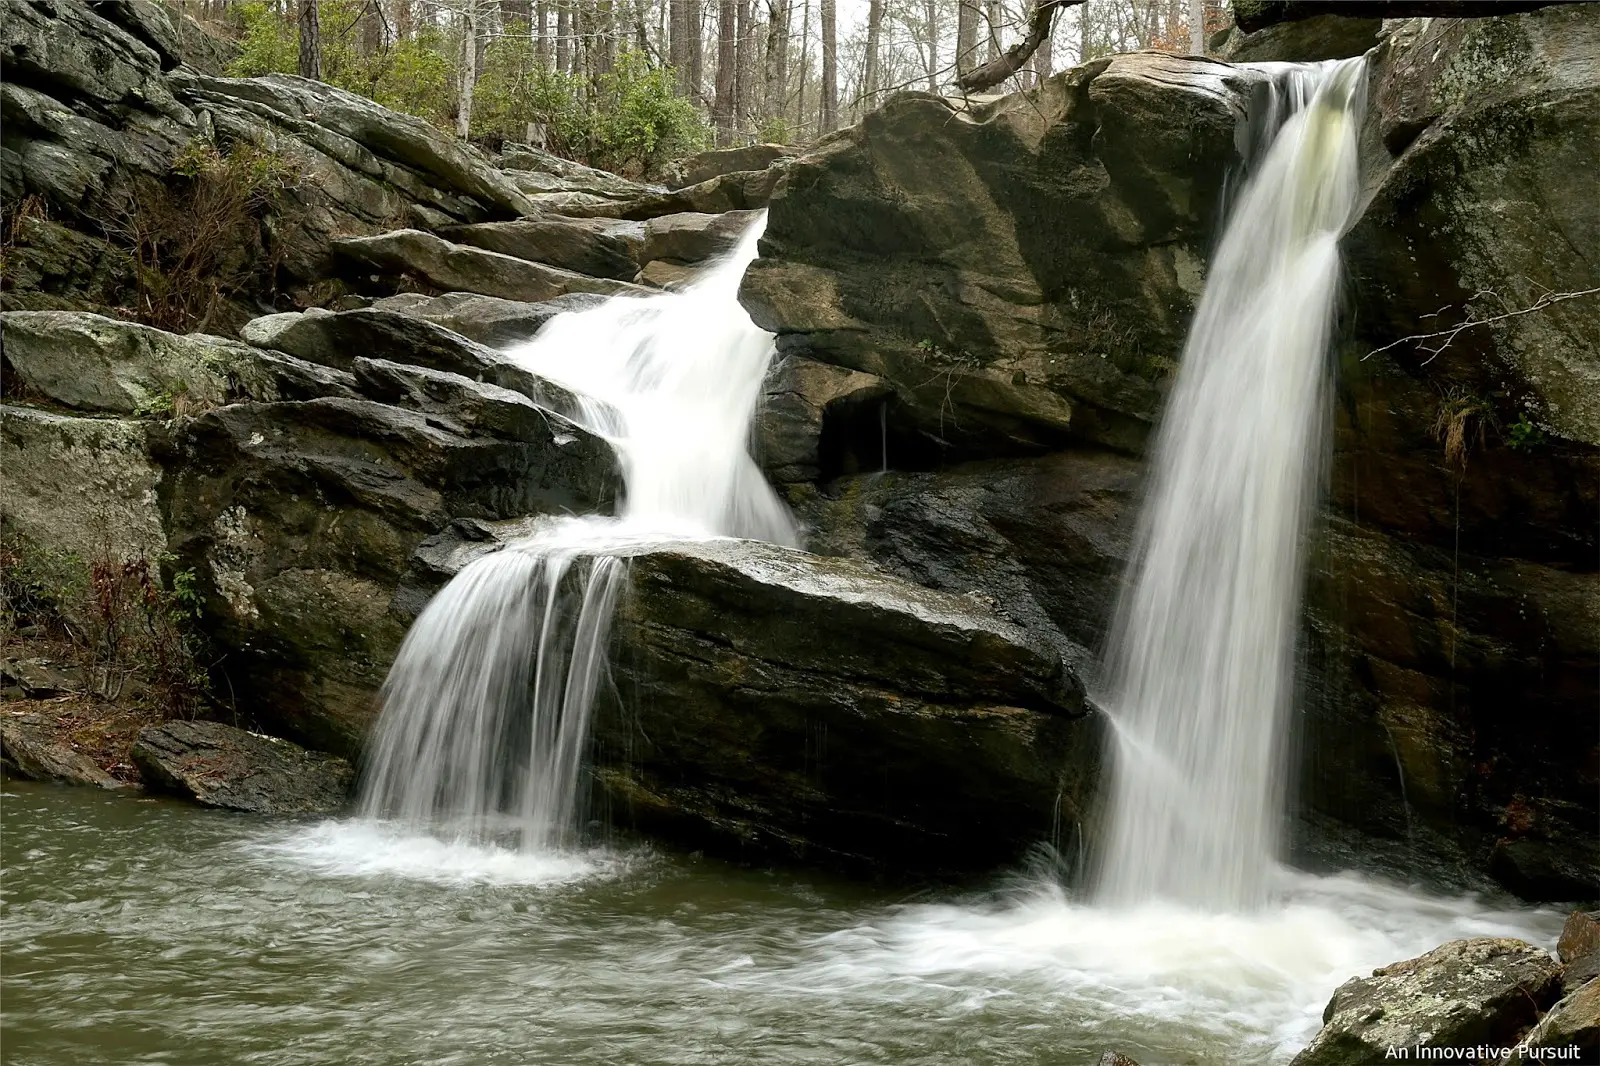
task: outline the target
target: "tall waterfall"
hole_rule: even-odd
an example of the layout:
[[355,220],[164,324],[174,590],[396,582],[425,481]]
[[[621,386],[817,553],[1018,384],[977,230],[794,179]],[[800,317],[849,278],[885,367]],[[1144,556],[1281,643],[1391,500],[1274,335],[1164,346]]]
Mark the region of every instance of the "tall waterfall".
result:
[[562,413],[611,442],[623,471],[624,489],[619,517],[572,517],[548,522],[537,534],[468,565],[424,610],[405,639],[382,692],[383,708],[368,753],[360,800],[361,813],[534,850],[560,845],[573,835],[590,714],[603,676],[610,621],[625,567],[617,554],[631,545],[676,537],[739,536],[793,544],[796,527],[747,452],[751,421],[773,350],[772,337],[752,324],[735,297],[765,222],[762,218],[724,261],[686,291],[642,299],[617,298],[589,311],[558,316],[532,341],[507,354],[526,368],[573,391],[579,409]]
[[1284,719],[1291,692],[1307,523],[1321,491],[1328,424],[1328,348],[1340,273],[1337,244],[1357,197],[1357,134],[1364,105],[1364,60],[1273,69],[1275,98],[1267,110],[1289,114],[1242,190],[1213,263],[1155,445],[1150,485],[1107,651],[1101,701],[1113,723],[1113,778],[1097,890],[1101,901],[1120,904],[1160,898],[1222,908],[1249,907],[1264,899],[1278,846],[1283,802]]

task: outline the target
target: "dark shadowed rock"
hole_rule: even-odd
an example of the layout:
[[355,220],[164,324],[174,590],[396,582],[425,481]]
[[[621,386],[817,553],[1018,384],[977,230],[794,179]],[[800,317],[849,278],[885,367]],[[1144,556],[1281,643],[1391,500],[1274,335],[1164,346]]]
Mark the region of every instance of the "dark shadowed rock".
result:
[[1354,978],[1338,988],[1325,1010],[1323,1029],[1293,1061],[1293,1066],[1369,1066],[1383,1061],[1390,1048],[1407,1048],[1414,1059],[1418,1049],[1512,1046],[1559,993],[1558,968],[1549,953],[1519,940],[1485,938],[1452,941],[1419,957],[1375,970],[1371,978]]
[[368,272],[379,277],[408,278],[437,291],[469,292],[511,300],[537,302],[577,291],[613,295],[641,292],[628,282],[596,277],[467,245],[456,244],[420,230],[407,229],[370,237],[341,239],[334,246],[357,276]]
[[353,767],[343,759],[306,749],[282,739],[249,732],[219,723],[175,721],[141,730],[131,755],[148,787],[187,798],[206,806],[270,815],[337,814],[346,803],[354,777]]
[[1504,1066],[1522,1066],[1533,1063],[1564,1062],[1586,1063],[1600,1059],[1600,982],[1590,979],[1560,1000],[1518,1044],[1514,1052],[1503,1061]]
[[1311,62],[1360,56],[1377,44],[1383,24],[1381,17],[1367,17],[1327,14],[1272,24],[1249,34],[1234,30],[1216,54],[1232,62]]
[[[802,483],[871,467],[874,438],[883,452],[885,421],[875,416],[893,392],[886,382],[875,376],[792,355],[779,361],[770,372],[757,425],[757,455],[769,477],[778,484]],[[829,454],[824,458],[825,437]],[[880,466],[887,457],[879,454]]]
[[665,546],[632,559],[631,582],[616,622],[616,665],[624,695],[623,709],[606,710],[597,724],[597,777],[617,817],[679,840],[753,858],[764,856],[897,871],[976,869],[1008,861],[1051,833],[1051,825],[1080,818],[1098,757],[1098,722],[1086,714],[1080,686],[1049,642],[997,617],[980,599],[936,592],[886,578],[865,566],[750,542],[719,541]]
[[442,228],[438,234],[447,240],[596,277],[631,281],[643,262],[640,251],[645,231],[642,223],[599,218],[581,219],[550,214],[510,221]]

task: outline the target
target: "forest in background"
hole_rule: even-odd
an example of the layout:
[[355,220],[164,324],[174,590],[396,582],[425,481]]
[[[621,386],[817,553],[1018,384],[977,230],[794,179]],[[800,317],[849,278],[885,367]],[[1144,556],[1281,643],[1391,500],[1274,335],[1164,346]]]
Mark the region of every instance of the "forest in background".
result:
[[986,91],[1026,89],[1056,71],[1097,56],[1141,48],[1200,54],[1205,39],[1230,21],[1227,0],[1098,0],[1070,5],[1058,0],[915,0],[255,0],[171,0],[178,7],[241,48],[227,73],[242,77],[278,72],[311,76],[425,119],[492,148],[509,141],[533,144],[576,160],[635,176],[700,149],[757,142],[801,143],[857,121],[895,91],[912,88],[960,95],[987,64],[1026,52],[1017,68]]

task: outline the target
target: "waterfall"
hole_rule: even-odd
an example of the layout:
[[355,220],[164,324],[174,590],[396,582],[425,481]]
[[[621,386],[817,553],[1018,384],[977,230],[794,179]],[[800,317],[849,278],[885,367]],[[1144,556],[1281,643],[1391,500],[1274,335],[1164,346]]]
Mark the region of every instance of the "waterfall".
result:
[[362,815],[538,851],[570,842],[577,825],[582,763],[593,705],[603,679],[611,616],[625,571],[622,555],[637,545],[684,537],[738,536],[794,545],[797,528],[748,453],[749,428],[773,352],[772,337],[754,326],[737,301],[737,289],[764,226],[763,215],[730,255],[685,291],[641,299],[617,298],[589,311],[560,315],[507,357],[575,394],[577,410],[560,412],[612,444],[623,474],[623,490],[618,517],[574,517],[545,521],[537,532],[467,566],[429,603],[405,638],[382,692],[382,710],[368,750],[359,803]]
[[1099,701],[1112,722],[1112,781],[1096,891],[1103,902],[1125,905],[1160,898],[1216,908],[1250,907],[1265,899],[1278,847],[1284,797],[1282,766],[1307,528],[1322,487],[1328,426],[1328,349],[1340,273],[1337,245],[1357,198],[1357,136],[1364,104],[1364,59],[1270,69],[1276,92],[1268,110],[1288,114],[1242,189],[1212,265],[1154,447],[1149,487],[1107,650]]

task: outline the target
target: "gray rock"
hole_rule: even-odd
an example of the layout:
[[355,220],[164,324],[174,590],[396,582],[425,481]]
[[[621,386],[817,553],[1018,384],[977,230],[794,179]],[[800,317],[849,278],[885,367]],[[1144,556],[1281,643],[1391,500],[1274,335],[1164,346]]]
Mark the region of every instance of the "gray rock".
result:
[[[792,355],[775,364],[764,388],[764,401],[756,424],[757,454],[768,476],[779,485],[806,482],[859,470],[846,469],[848,445],[864,443],[853,438],[870,438],[881,425],[875,411],[886,403],[892,392],[887,383],[873,375],[846,369]],[[829,470],[824,471],[823,446],[825,433],[830,436]]]
[[216,722],[176,721],[143,729],[132,749],[132,758],[148,787],[192,800],[205,806],[272,815],[336,814],[345,806],[355,776],[352,766],[341,758],[307,750],[284,739],[252,733]]
[[1079,818],[1098,759],[1098,722],[1085,712],[1080,686],[1047,642],[996,616],[982,601],[900,583],[861,565],[749,541],[666,545],[632,558],[630,588],[616,618],[616,668],[625,701],[596,722],[596,776],[617,817],[684,843],[754,858],[774,857],[896,872],[985,868],[1008,861],[1049,833],[1053,820]]
[[1217,55],[1232,62],[1311,62],[1360,56],[1376,45],[1383,25],[1383,19],[1329,14],[1273,24],[1251,33],[1234,32]]
[[545,191],[572,191],[606,199],[631,199],[656,191],[659,187],[634,182],[613,173],[580,164],[527,145],[508,144],[498,159],[499,166],[518,181],[534,178],[544,178],[537,187]]
[[1519,940],[1484,938],[1452,941],[1421,956],[1375,970],[1371,978],[1352,978],[1335,992],[1324,1013],[1324,1026],[1308,1047],[1297,1055],[1291,1066],[1366,1066],[1383,1061],[1389,1048],[1407,1048],[1414,1059],[1418,1049],[1459,1048],[1482,1045],[1510,1047],[1559,993],[1558,966],[1547,952]]
[[682,212],[653,218],[643,224],[643,243],[639,262],[646,263],[655,260],[667,260],[681,264],[694,264],[719,257],[730,251],[759,216],[757,211],[731,211],[721,214]]
[[0,406],[0,513],[9,529],[42,545],[89,560],[108,553],[114,558],[158,559],[166,547],[165,518],[159,495],[165,475],[152,453],[154,429],[149,423],[133,420],[66,416],[18,406]]
[[700,272],[696,267],[665,260],[652,260],[644,265],[634,280],[641,285],[653,289],[676,291],[693,284]]
[[763,171],[779,161],[798,154],[798,149],[789,146],[773,144],[755,144],[732,148],[711,150],[690,156],[669,166],[665,175],[668,188],[677,189],[692,186],[733,173]]
[[542,215],[519,220],[440,228],[439,235],[447,240],[596,277],[628,281],[638,272],[641,247],[646,229],[642,223],[605,219],[571,219],[556,215]]
[[42,719],[35,715],[23,716],[0,714],[0,760],[8,772],[27,779],[89,785],[114,790],[128,789],[132,786],[111,776],[86,755],[52,739]]
[[335,249],[358,273],[369,271],[379,276],[409,277],[435,290],[467,292],[519,301],[535,302],[574,292],[602,293],[607,295],[636,294],[643,291],[626,282],[590,276],[470,246],[455,244],[419,230],[401,230],[370,237],[336,240]]
[[601,305],[610,298],[599,294],[575,293],[535,303],[513,301],[467,293],[448,293],[435,297],[409,293],[377,300],[372,306],[376,309],[392,311],[434,323],[491,348],[505,348],[528,341],[551,319],[560,313],[588,310]]

